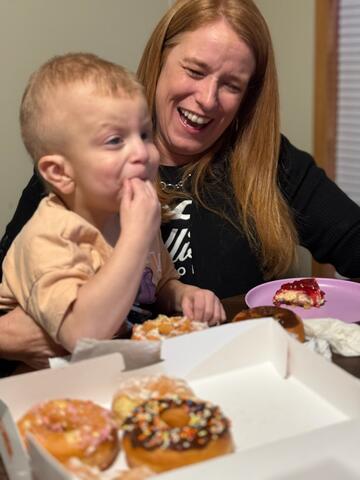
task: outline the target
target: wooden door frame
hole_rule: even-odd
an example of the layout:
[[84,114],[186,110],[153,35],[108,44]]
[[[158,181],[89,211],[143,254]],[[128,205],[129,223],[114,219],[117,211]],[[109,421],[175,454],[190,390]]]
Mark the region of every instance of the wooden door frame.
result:
[[[335,180],[336,158],[336,128],[337,106],[337,64],[338,42],[338,8],[339,0],[315,0],[315,75],[314,98],[314,156],[317,164],[324,169],[331,179]],[[320,264],[312,260],[312,275],[320,277],[333,277],[335,273],[334,267],[327,264]]]

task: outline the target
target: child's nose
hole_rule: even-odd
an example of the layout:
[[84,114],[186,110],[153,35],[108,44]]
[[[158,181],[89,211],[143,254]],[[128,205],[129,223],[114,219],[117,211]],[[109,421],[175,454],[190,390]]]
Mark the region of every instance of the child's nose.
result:
[[139,139],[134,142],[132,149],[132,161],[136,163],[137,162],[144,163],[148,162],[149,158],[149,154],[148,149],[146,145],[142,139]]

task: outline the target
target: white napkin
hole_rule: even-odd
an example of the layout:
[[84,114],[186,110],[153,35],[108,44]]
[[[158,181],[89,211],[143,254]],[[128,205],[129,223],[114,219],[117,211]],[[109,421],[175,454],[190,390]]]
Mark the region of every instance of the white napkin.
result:
[[307,339],[325,340],[329,343],[334,353],[337,353],[346,356],[356,356],[360,355],[360,326],[356,324],[349,324],[337,319],[331,318],[318,318],[314,319],[307,319],[303,320],[305,330],[305,334]]
[[330,361],[332,360],[332,353],[329,342],[326,340],[320,338],[312,337],[311,338],[307,337],[306,338],[304,344],[307,348],[319,354],[325,358],[326,359]]

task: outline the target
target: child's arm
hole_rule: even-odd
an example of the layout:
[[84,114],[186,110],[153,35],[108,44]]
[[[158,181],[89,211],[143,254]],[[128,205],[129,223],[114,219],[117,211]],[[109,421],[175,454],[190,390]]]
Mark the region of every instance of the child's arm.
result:
[[59,331],[59,339],[63,346],[72,352],[77,340],[82,337],[88,337],[100,339],[110,338],[119,330],[129,311],[138,291],[150,246],[160,226],[160,206],[155,189],[149,181],[143,181],[139,179],[132,179],[124,182],[120,211],[121,233],[112,255],[108,262],[91,278],[79,289],[78,296],[71,309],[66,315]]
[[174,279],[169,279],[162,287],[158,293],[157,302],[159,309],[168,313],[181,312],[190,319],[198,321],[206,322],[210,325],[215,325],[224,322],[226,319],[225,311],[219,299],[213,292],[190,285],[184,284],[178,280]]

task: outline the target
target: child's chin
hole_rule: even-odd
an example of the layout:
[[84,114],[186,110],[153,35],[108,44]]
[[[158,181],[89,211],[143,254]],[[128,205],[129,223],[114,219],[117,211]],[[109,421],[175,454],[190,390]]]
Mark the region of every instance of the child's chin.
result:
[[151,180],[153,179],[150,179],[148,175],[141,175],[137,177],[139,179],[143,181]]

